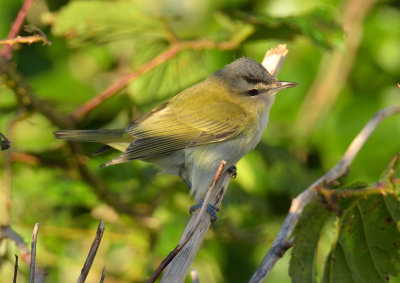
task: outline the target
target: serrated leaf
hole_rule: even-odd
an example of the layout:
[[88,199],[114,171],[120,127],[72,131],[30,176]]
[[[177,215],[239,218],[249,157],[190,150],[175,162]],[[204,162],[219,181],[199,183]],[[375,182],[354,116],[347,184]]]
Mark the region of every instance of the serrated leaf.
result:
[[399,217],[400,204],[394,196],[371,195],[366,198],[360,198],[354,201],[340,218],[336,231],[337,235],[331,252],[326,262],[325,267],[324,274],[322,282],[387,282],[390,275],[397,275],[396,262],[400,262],[400,234],[397,228],[397,224]]
[[343,44],[343,32],[339,24],[335,19],[335,11],[336,10],[324,7],[319,7],[301,15],[286,17],[274,17],[264,14],[252,14],[240,12],[235,12],[234,14],[243,20],[252,24],[255,25],[256,31],[250,39],[264,39],[268,38],[291,39],[295,36],[300,34],[305,36],[311,40],[315,44],[327,49],[331,49],[334,47],[341,47]]
[[292,282],[298,283],[305,282],[305,283],[316,282],[316,272],[315,261],[317,253],[317,248],[321,231],[327,219],[331,213],[326,209],[322,207],[319,203],[313,202],[306,207],[294,231],[295,241],[291,256],[289,274],[292,278]]
[[67,38],[72,45],[76,45],[91,41],[96,42],[106,42],[118,39],[131,38],[137,40],[141,34],[140,40],[157,38],[166,39],[166,33],[163,27],[163,23],[161,19],[150,15],[138,6],[133,3],[124,1],[77,1],[70,3],[60,10],[56,16],[52,28],[52,32],[57,36],[63,36]]

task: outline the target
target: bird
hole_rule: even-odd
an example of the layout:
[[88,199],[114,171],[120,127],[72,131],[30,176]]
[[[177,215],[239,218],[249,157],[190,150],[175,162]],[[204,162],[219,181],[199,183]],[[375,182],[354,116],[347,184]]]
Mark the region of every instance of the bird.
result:
[[60,130],[53,132],[56,138],[70,141],[89,142],[95,142],[106,144],[95,153],[96,155],[112,148],[122,151],[120,155],[99,166],[103,167],[139,159],[153,164],[162,169],[161,173],[177,175],[188,185],[196,200],[201,200],[204,196],[213,179],[222,160],[226,161],[226,168],[233,168],[240,159],[256,147],[268,122],[270,110],[274,102],[276,93],[280,90],[297,86],[297,83],[277,80],[258,62],[250,58],[243,57],[236,60],[210,75],[204,80],[180,92],[170,100],[158,106],[136,119],[124,129]]

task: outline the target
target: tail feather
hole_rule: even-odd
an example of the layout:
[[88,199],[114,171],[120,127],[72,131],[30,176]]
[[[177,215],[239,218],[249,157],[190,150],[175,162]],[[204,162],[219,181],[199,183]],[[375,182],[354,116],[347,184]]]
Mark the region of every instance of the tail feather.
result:
[[108,146],[103,147],[94,153],[96,155],[112,147],[116,149],[121,151],[125,151],[129,145],[134,139],[132,136],[123,129],[107,130],[103,129],[101,130],[63,130],[55,131],[54,134],[57,139],[69,140],[69,141],[92,142],[96,142],[105,144]]
[[55,131],[54,134],[57,139],[69,140],[70,141],[93,142],[99,142],[105,144],[115,142],[120,142],[124,141],[124,134],[126,134],[125,129],[110,130],[106,130],[63,130]]

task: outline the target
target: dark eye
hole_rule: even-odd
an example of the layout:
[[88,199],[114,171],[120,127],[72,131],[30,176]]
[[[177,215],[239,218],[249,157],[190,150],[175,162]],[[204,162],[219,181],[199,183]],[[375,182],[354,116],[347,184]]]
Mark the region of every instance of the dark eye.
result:
[[250,91],[249,89],[247,93],[249,94],[247,95],[254,96],[258,94],[258,90],[256,89],[250,89]]

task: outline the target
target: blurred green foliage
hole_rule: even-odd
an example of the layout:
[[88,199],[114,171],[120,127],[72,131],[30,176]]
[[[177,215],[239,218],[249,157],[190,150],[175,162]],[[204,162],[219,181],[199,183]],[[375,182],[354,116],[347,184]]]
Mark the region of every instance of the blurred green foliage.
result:
[[[125,74],[138,68],[168,48],[171,38],[175,36],[180,40],[208,40],[222,42],[242,36],[237,47],[231,50],[212,49],[186,50],[130,83],[127,87],[76,123],[76,128],[123,128],[135,118],[238,57],[247,56],[261,61],[266,51],[280,43],[288,44],[289,53],[279,75],[280,79],[298,82],[301,86],[279,94],[272,109],[269,125],[258,147],[238,163],[238,178],[232,180],[217,221],[212,227],[193,265],[199,272],[201,282],[245,282],[251,277],[278,231],[293,198],[337,162],[351,141],[372,115],[380,108],[400,103],[400,94],[397,86],[400,76],[400,7],[397,1],[383,1],[375,4],[361,24],[362,38],[344,87],[310,130],[310,135],[298,135],[295,126],[301,105],[319,70],[327,61],[325,57],[336,51],[345,53],[344,36],[340,27],[344,8],[350,1],[321,0],[191,1],[51,1],[37,0],[28,15],[27,21],[43,30],[52,42],[51,46],[36,44],[19,46],[13,54],[17,68],[37,94],[67,119],[70,113],[118,80]],[[96,185],[81,174],[76,164],[76,156],[65,142],[55,140],[51,133],[58,128],[40,112],[30,112],[10,127],[21,107],[10,89],[3,85],[0,89],[0,130],[11,142],[11,149],[0,153],[0,170],[2,181],[0,199],[0,222],[7,218],[5,210],[6,157],[11,152],[12,166],[11,205],[9,223],[29,243],[34,223],[40,222],[37,263],[48,272],[48,282],[72,282],[77,279],[92,241],[99,218],[105,219],[106,230],[97,256],[87,282],[99,282],[102,264],[107,266],[106,282],[140,282],[147,278],[159,263],[176,245],[189,217],[188,210],[193,203],[185,185],[176,177],[157,174],[156,169],[140,161],[99,169],[99,165],[115,156],[116,152],[92,158],[91,153],[98,149],[98,145],[82,144],[84,155],[79,157],[102,183]],[[364,181],[370,183],[378,180],[390,159],[399,151],[400,119],[392,116],[381,124],[357,157],[345,182]],[[332,244],[341,245],[341,238],[335,240],[331,230],[322,227],[319,248],[310,260],[318,263],[313,276],[322,278],[324,261]],[[2,0],[0,11],[0,38],[5,38],[21,6],[22,1]],[[0,281],[8,282],[12,279],[14,254],[18,252],[13,244],[0,244]],[[289,282],[289,252],[275,267],[266,282]],[[20,263],[19,283],[26,281],[28,269]],[[334,220],[329,217],[327,226],[334,226]],[[325,274],[334,271],[325,269]]]

